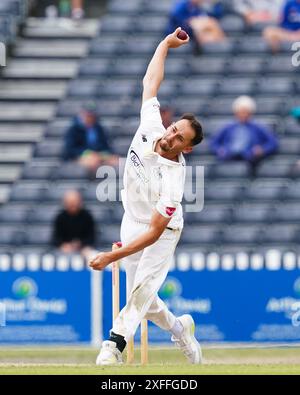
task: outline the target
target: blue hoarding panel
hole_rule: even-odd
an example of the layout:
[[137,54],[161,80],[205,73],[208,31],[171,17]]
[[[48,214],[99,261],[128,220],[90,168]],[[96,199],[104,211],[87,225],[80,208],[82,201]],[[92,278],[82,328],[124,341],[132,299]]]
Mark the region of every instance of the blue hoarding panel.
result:
[[[258,271],[252,270],[241,271],[237,270],[195,271],[190,270],[184,272],[176,270],[169,274],[159,293],[160,296],[176,316],[187,313],[192,315],[196,324],[196,334],[199,340],[205,341],[256,342],[266,341],[277,342],[300,341],[300,270],[277,270],[273,271],[263,269]],[[111,324],[111,272],[105,272],[104,279],[104,318],[103,322],[104,336],[107,337]],[[149,328],[149,342],[170,342],[170,334],[164,332],[150,323]],[[121,272],[121,304],[125,304],[125,274]],[[138,333],[135,339],[139,339]]]
[[22,273],[11,271],[0,273],[0,303],[5,304],[6,316],[6,325],[0,328],[0,342],[11,343],[61,343],[90,342],[91,336],[90,271],[84,270],[82,271],[53,271],[49,272],[43,271],[22,271]]

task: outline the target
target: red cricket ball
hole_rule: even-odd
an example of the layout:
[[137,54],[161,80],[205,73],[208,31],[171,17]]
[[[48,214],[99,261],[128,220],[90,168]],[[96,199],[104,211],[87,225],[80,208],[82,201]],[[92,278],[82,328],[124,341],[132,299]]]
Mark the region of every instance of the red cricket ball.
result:
[[183,30],[181,30],[177,35],[177,37],[181,40],[186,40],[188,38],[188,34]]

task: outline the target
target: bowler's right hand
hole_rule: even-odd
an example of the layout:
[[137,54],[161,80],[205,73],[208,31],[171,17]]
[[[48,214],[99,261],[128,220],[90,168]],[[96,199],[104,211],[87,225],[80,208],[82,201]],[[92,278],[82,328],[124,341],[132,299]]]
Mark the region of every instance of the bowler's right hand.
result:
[[182,30],[181,27],[178,27],[175,31],[167,36],[166,35],[165,41],[166,41],[169,48],[177,48],[188,43],[190,39],[189,35],[188,38],[186,40],[182,40],[177,37],[178,33]]

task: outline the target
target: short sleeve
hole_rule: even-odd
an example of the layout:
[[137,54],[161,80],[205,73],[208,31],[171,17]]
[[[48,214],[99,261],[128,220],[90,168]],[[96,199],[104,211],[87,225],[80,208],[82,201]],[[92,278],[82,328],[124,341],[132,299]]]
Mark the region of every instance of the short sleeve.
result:
[[173,201],[165,201],[162,199],[161,199],[157,202],[156,207],[156,209],[160,214],[166,218],[172,218],[175,214],[179,203],[177,203]]
[[156,206],[157,211],[162,215],[167,218],[171,218],[176,214],[182,200],[183,194],[182,172],[180,168],[167,166],[161,168],[162,179],[161,190],[160,198],[157,203]]
[[156,97],[152,97],[154,98],[149,99],[143,103],[141,110],[141,124],[146,124],[156,125],[162,128],[163,128],[161,116],[160,111],[160,104]]

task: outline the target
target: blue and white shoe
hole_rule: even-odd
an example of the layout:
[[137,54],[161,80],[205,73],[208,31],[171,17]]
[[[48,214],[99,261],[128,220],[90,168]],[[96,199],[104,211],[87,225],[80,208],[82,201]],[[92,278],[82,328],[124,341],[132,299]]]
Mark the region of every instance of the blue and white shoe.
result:
[[186,314],[176,318],[182,323],[183,329],[182,335],[178,339],[174,336],[171,337],[171,341],[175,343],[182,351],[191,364],[202,364],[202,352],[201,347],[194,335],[195,331],[195,326],[194,321],[191,315]]

